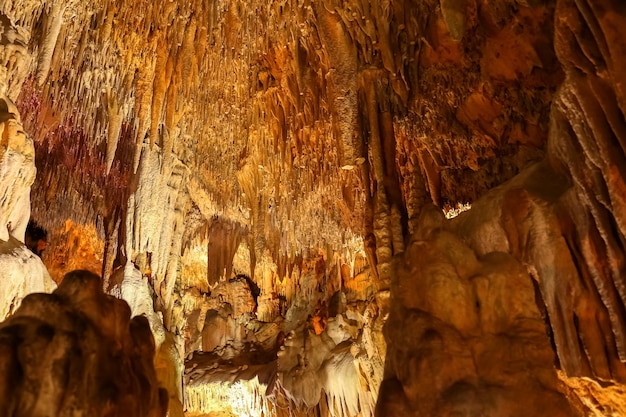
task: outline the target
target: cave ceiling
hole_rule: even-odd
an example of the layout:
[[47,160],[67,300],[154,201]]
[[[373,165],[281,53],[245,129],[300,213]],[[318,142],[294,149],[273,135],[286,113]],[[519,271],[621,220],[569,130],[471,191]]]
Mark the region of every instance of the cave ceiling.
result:
[[14,1],[4,6],[6,15],[19,24],[24,44],[33,57],[9,81],[27,130],[35,140],[39,172],[34,190],[34,216],[47,226],[69,217],[82,224],[99,219],[111,222],[137,185],[132,182],[142,162],[156,152],[160,177],[180,177],[181,183],[176,192],[190,198],[181,209],[186,212],[186,241],[215,217],[243,229],[260,257],[266,248],[274,259],[293,260],[298,254],[327,247],[338,251],[355,237],[374,235],[371,218],[395,206],[396,217],[381,227],[392,229],[399,218],[404,235],[421,197],[443,206],[471,202],[487,190],[512,177],[528,163],[541,157],[545,146],[550,99],[562,76],[551,43],[553,4],[526,7],[515,2],[472,4],[465,14],[456,10],[466,2],[432,2],[415,5],[402,2],[274,2],[266,5],[246,2],[42,2]]

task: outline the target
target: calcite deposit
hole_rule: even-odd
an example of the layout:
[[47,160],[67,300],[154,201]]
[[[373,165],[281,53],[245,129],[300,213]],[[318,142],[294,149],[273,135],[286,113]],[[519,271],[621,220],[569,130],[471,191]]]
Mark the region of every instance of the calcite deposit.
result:
[[[72,268],[100,274],[103,291],[127,302],[143,332],[150,328],[155,346],[140,362],[157,370],[149,379],[167,390],[169,416],[241,415],[346,417],[387,416],[543,416],[620,415],[626,407],[626,197],[626,9],[620,0],[385,0],[160,1],[142,0],[4,0],[0,8],[0,314],[16,321],[19,303],[31,292],[50,292]],[[22,244],[29,217],[47,231],[48,241],[40,259]],[[154,389],[133,392],[114,403],[153,404]],[[104,364],[109,360],[123,342],[101,344]],[[94,397],[85,397],[84,406],[104,413]],[[8,355],[7,369],[24,360]],[[92,326],[113,326],[105,316]]]
[[0,241],[0,270],[3,272],[0,280],[0,319],[5,319],[14,312],[20,305],[23,299],[29,294],[35,292],[50,292],[55,289],[57,285],[51,278],[45,266],[39,257],[32,253],[23,243],[12,237],[7,241]]
[[34,157],[35,152],[32,139],[24,132],[20,118],[20,114],[12,101],[0,92],[0,158],[0,199],[1,203],[0,220],[0,239],[7,241],[13,237],[23,242],[29,219],[30,209],[30,188],[35,178],[36,171]]

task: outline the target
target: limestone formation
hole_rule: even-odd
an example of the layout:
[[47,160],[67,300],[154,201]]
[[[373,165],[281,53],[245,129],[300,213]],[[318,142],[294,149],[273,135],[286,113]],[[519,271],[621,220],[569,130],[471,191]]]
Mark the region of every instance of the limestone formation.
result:
[[8,241],[4,242],[0,241],[0,282],[0,319],[3,320],[14,313],[18,308],[25,297],[29,294],[37,292],[42,292],[49,293],[57,287],[56,283],[52,280],[40,258],[34,254],[20,242],[12,236]]
[[35,178],[36,169],[35,167],[33,142],[23,130],[19,113],[11,100],[0,92],[0,213],[0,240],[7,242],[11,236],[23,242],[26,229],[29,220],[30,208],[30,188]]
[[533,280],[523,265],[508,253],[495,250],[477,254],[455,233],[440,211],[424,208],[417,231],[402,258],[398,260],[393,284],[390,315],[385,332],[388,348],[384,379],[377,407],[377,416],[445,416],[449,415],[514,416],[573,416],[581,414],[568,404],[565,387],[561,383],[554,368],[554,355],[542,316],[537,304]]
[[626,238],[626,75],[626,9],[619,0],[394,0],[150,1],[7,0],[0,2],[0,244],[0,295],[4,314],[15,313],[19,300],[32,290],[47,290],[48,277],[40,261],[21,246],[29,216],[50,233],[43,261],[58,282],[69,269],[89,269],[102,275],[104,290],[128,301],[134,314],[144,315],[156,341],[156,378],[168,391],[170,415],[334,416],[554,415],[621,414],[626,406],[626,284],[624,277]]
[[267,324],[252,320],[243,313],[236,314],[229,302],[207,311],[202,336],[202,353],[196,352],[188,362],[185,378],[185,396],[188,413],[232,413],[236,415],[269,415],[282,416],[293,415],[304,416],[316,413],[333,416],[373,416],[382,373],[385,344],[380,336],[382,324],[385,320],[388,300],[382,296],[366,305],[351,303],[339,308],[317,308],[309,313],[305,322],[290,330],[295,320],[286,319]]
[[154,354],[154,341],[147,319],[141,316],[130,318],[130,309],[126,303],[103,293],[101,278],[87,271],[75,271],[66,275],[58,288],[51,294],[30,294],[12,316],[0,325],[0,358],[2,373],[0,380],[0,408],[6,416],[73,416],[77,415],[147,417],[165,416],[167,408],[167,392],[158,386],[153,362]]

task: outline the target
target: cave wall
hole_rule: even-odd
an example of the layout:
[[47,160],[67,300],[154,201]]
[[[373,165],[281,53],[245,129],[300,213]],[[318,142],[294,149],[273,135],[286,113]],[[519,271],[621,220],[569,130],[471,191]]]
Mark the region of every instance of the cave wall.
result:
[[[495,5],[478,2],[391,2],[385,3],[279,2],[268,5],[223,2],[155,5],[143,1],[132,6],[117,1],[97,1],[90,4],[16,1],[6,4],[4,14],[20,23],[36,67],[27,78],[18,101],[36,144],[41,171],[33,193],[41,204],[34,207],[34,215],[53,230],[66,220],[53,214],[68,211],[77,223],[96,222],[107,243],[106,279],[123,245],[126,258],[150,257],[149,269],[168,300],[176,278],[177,252],[218,218],[246,232],[244,241],[250,253],[253,275],[266,254],[282,273],[297,264],[299,257],[322,247],[338,253],[356,237],[364,238],[368,259],[388,282],[391,256],[401,252],[404,238],[424,201],[450,206],[475,200],[484,191],[512,177],[530,161],[540,158],[546,142],[550,99],[562,76],[552,45],[553,3],[530,5],[513,1]],[[156,209],[169,200],[170,209]],[[198,222],[188,220],[200,213]]]
[[[385,327],[388,350],[385,365],[385,377],[381,386],[376,416],[444,416],[459,415],[482,416],[571,416],[583,415],[569,404],[567,393],[554,368],[554,353],[546,333],[546,326],[537,305],[534,284],[525,266],[510,254],[496,249],[483,253],[473,250],[437,208],[428,206],[422,210],[419,225],[402,257],[396,260],[391,290],[390,315]],[[464,227],[475,219],[465,219]]]
[[[424,208],[418,230],[411,237],[413,242],[398,263],[392,285],[392,311],[387,325],[386,338],[390,347],[378,407],[378,415],[449,415],[456,412],[471,415],[607,415],[624,412],[623,391],[625,363],[623,355],[624,299],[622,277],[623,240],[621,199],[623,156],[620,137],[624,124],[623,74],[614,66],[624,55],[624,43],[618,27],[626,20],[625,10],[614,2],[589,2],[557,1],[555,13],[555,51],[566,75],[552,102],[546,159],[473,202],[472,209],[447,224]],[[413,337],[396,330],[400,324],[414,326]],[[519,404],[509,390],[532,400]],[[580,377],[589,378],[597,384],[584,386]],[[485,262],[489,265],[487,274],[480,269]],[[507,278],[500,280],[501,271]]]
[[[591,335],[593,323],[582,326],[577,335],[585,351],[580,353],[580,358],[564,365],[568,374],[587,375],[624,381],[626,356],[626,320],[624,306],[626,295],[623,275],[624,261],[624,219],[623,189],[624,152],[623,141],[625,124],[626,94],[624,87],[624,75],[620,68],[626,45],[618,27],[626,22],[625,7],[614,2],[597,2],[578,3],[563,1],[558,4],[560,18],[556,23],[556,49],[567,75],[553,106],[554,140],[549,153],[562,162],[560,168],[572,179],[574,189],[565,209],[567,224],[563,228],[582,282],[580,302],[575,314],[581,320],[595,316],[601,335]],[[575,342],[570,341],[567,348],[562,345],[559,349],[571,349]],[[579,354],[567,355],[578,358]]]
[[32,139],[24,130],[19,112],[14,102],[19,92],[19,88],[25,76],[29,63],[29,55],[26,51],[25,40],[7,16],[0,14],[0,103],[0,225],[0,269],[2,276],[0,283],[0,319],[3,320],[17,309],[26,295],[35,291],[48,292],[57,287],[41,260],[24,246],[25,234],[30,214],[30,190],[36,174],[34,145]]

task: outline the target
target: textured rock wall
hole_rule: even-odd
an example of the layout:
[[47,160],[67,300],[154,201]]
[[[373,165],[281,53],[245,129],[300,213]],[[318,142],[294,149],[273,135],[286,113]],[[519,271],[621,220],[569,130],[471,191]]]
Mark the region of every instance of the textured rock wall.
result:
[[[24,32],[38,66],[22,90],[20,105],[28,114],[28,126],[36,138],[43,172],[34,190],[38,201],[44,202],[34,213],[49,228],[60,221],[54,213],[69,213],[79,224],[101,219],[100,230],[108,243],[105,280],[117,253],[137,262],[136,257],[150,257],[149,271],[165,287],[156,289],[170,310],[181,228],[186,229],[182,239],[193,236],[216,216],[248,234],[242,237],[253,265],[269,256],[282,275],[299,263],[299,258],[321,248],[339,253],[358,238],[364,238],[368,258],[383,274],[382,286],[387,285],[391,256],[402,252],[403,238],[424,201],[453,205],[470,200],[512,176],[530,160],[540,157],[547,133],[547,116],[551,93],[562,77],[552,47],[552,3],[531,6],[511,0],[495,6],[481,1],[460,2],[457,6],[433,1],[371,4],[367,2],[276,2],[268,5],[245,2],[140,3],[132,6],[120,1],[71,2],[62,6],[21,0],[5,4],[4,11]],[[151,209],[165,200],[186,218],[183,226],[167,210],[156,213]],[[161,195],[140,184],[158,179]],[[125,242],[124,233],[132,233],[133,242]],[[230,258],[231,247],[218,257]],[[163,236],[154,230],[163,224]],[[188,221],[199,212],[200,220]]]
[[0,320],[3,320],[17,309],[25,296],[32,292],[49,292],[56,287],[41,260],[24,246],[26,228],[30,217],[30,196],[31,186],[35,178],[35,151],[32,139],[26,134],[22,125],[20,114],[13,101],[17,98],[23,80],[27,75],[30,58],[23,33],[13,23],[9,17],[0,10],[0,275]]
[[19,113],[11,101],[5,96],[0,96],[0,135],[2,139],[0,145],[0,195],[1,199],[0,216],[0,240],[7,241],[12,236],[23,242],[30,214],[30,188],[35,178],[36,171],[34,157],[34,149],[32,141],[24,132],[21,125]]
[[[624,235],[621,227],[624,154],[621,137],[624,129],[623,73],[615,67],[626,51],[619,27],[626,22],[626,10],[615,2],[578,2],[558,0],[555,13],[555,50],[566,75],[552,105],[547,160],[529,168],[504,185],[490,191],[473,203],[470,211],[447,223],[424,210],[412,244],[399,262],[392,286],[392,308],[386,334],[390,349],[378,407],[378,415],[446,415],[455,411],[476,415],[611,415],[624,410],[624,306],[623,279]],[[508,390],[521,392],[535,400],[527,403],[507,402]],[[395,331],[401,323],[415,327],[413,339]],[[524,322],[524,328],[515,328],[514,322]],[[540,312],[548,332],[542,329]],[[491,270],[486,275],[480,267]],[[563,371],[557,375],[553,366]]]
[[[186,409],[189,415],[219,413],[229,415],[304,416],[308,415],[339,416],[372,416],[382,375],[385,346],[381,331],[388,310],[388,300],[383,294],[367,303],[346,303],[345,296],[333,297],[327,308],[319,306],[303,312],[287,312],[285,319],[279,318],[270,323],[251,319],[248,312],[235,312],[250,303],[245,302],[246,297],[239,297],[222,289],[218,300],[207,300],[212,308],[207,308],[202,331],[202,352],[195,352],[188,361],[185,377],[185,395]],[[289,316],[304,313],[304,322]],[[232,288],[241,288],[240,282],[233,281]]]
[[128,304],[102,292],[102,280],[91,272],[75,271],[65,276],[59,287],[51,294],[32,294],[26,297],[11,317],[0,325],[0,407],[6,416],[135,416],[149,417],[166,416],[168,392],[158,387],[153,363],[154,351],[154,340],[147,320],[140,316],[131,319]]
[[24,246],[23,243],[14,238],[9,238],[9,240],[0,242],[0,271],[2,271],[0,282],[0,320],[3,320],[15,312],[20,305],[22,301],[28,294],[36,292],[44,292],[48,293],[56,288],[56,284],[51,278],[45,266],[40,259]]
[[[7,242],[11,236],[23,242],[30,214],[30,189],[35,177],[36,170],[35,165],[35,152],[32,139],[24,132],[19,113],[13,102],[5,95],[6,87],[3,92],[0,88],[0,226],[0,239]],[[8,49],[13,45],[9,44],[0,48]],[[6,51],[0,50],[0,54]]]
[[385,375],[377,405],[377,416],[440,416],[459,415],[482,416],[569,416],[580,415],[569,403],[554,367],[554,356],[542,317],[536,303],[533,282],[524,265],[507,252],[489,251],[478,255],[455,233],[439,209],[425,207],[422,212],[418,228],[404,254],[397,262],[391,289],[390,316],[384,328],[388,349],[385,365]]
[[557,11],[555,47],[567,75],[553,106],[554,129],[551,138],[551,156],[562,163],[558,166],[572,179],[573,189],[564,205],[563,216],[567,222],[562,228],[581,282],[574,297],[574,330],[571,322],[564,325],[562,333],[555,336],[564,371],[569,375],[626,381],[626,282],[624,278],[626,207],[624,203],[626,156],[625,140],[626,124],[626,74],[621,70],[626,52],[626,43],[621,29],[626,22],[626,8],[617,2],[574,2],[563,0],[558,3]]
[[46,239],[46,246],[40,256],[52,278],[56,282],[60,282],[65,274],[70,270],[88,270],[92,272],[100,274],[102,271],[102,266],[104,251],[104,245],[98,234],[97,230],[93,224],[84,226],[68,220],[60,228],[47,231]]

